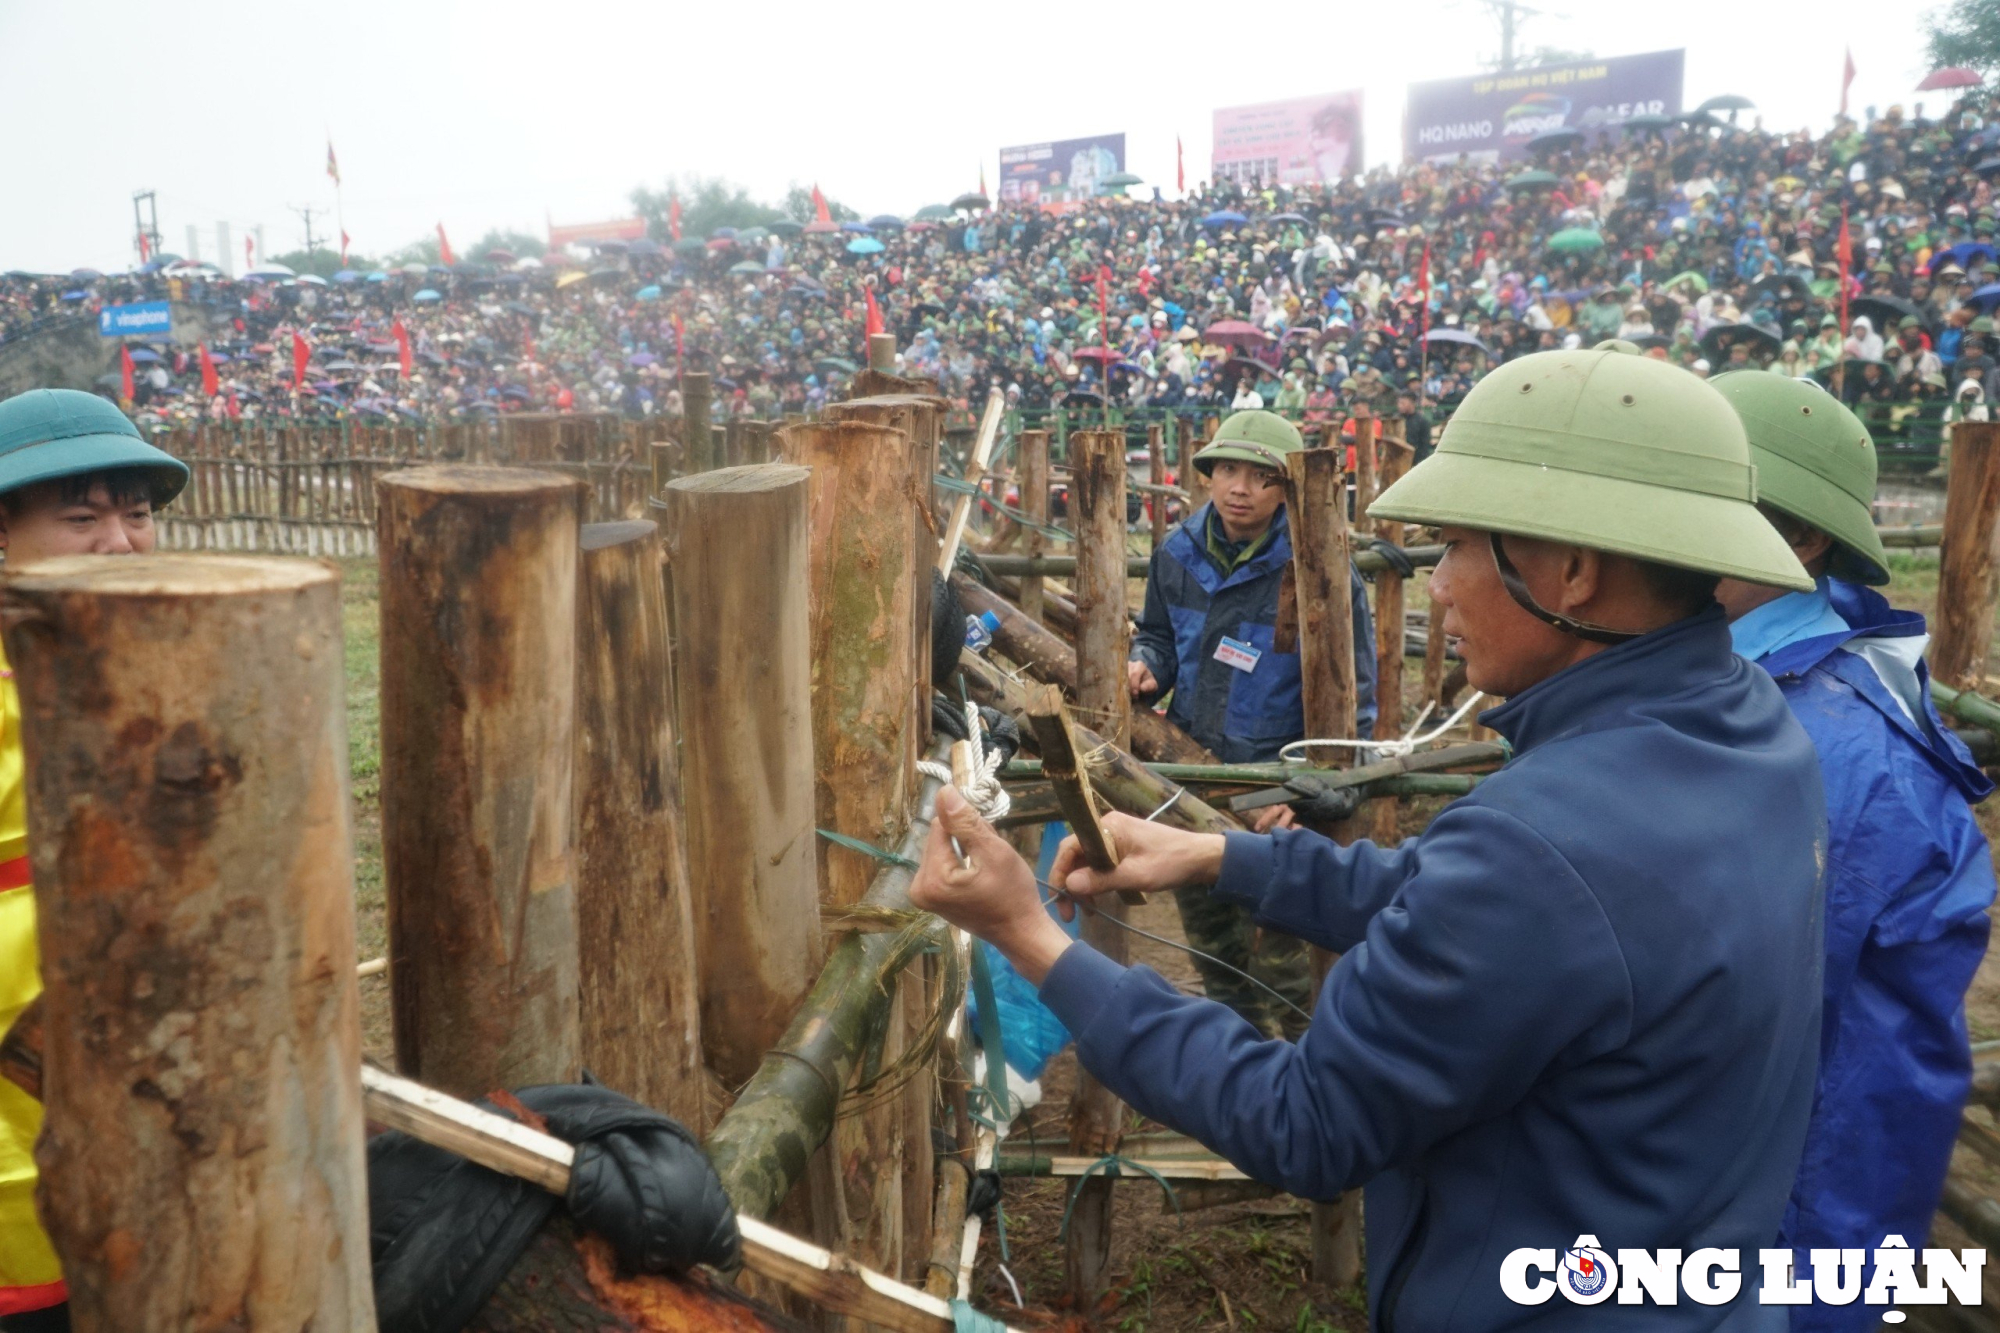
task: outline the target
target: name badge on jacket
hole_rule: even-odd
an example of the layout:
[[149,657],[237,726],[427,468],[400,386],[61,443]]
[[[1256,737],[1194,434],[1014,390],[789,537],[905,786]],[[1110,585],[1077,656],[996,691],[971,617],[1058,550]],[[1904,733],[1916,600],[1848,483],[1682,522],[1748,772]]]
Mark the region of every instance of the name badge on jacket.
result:
[[1247,672],[1253,671],[1261,657],[1261,651],[1250,644],[1223,635],[1213,659],[1240,671]]

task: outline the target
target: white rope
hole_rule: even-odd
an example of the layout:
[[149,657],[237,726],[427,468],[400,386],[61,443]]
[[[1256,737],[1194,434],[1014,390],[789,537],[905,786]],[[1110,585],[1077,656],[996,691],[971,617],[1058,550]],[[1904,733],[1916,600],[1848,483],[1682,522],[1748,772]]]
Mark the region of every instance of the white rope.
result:
[[[976,704],[968,702],[966,708],[968,736],[978,756],[966,786],[960,793],[984,819],[990,822],[1003,817],[1011,811],[1011,798],[998,777],[1004,756],[999,749],[988,750],[985,744],[985,727]],[[950,765],[922,759],[916,766],[920,773],[950,785],[954,779]]]
[[1414,734],[1429,716],[1432,706],[1427,704],[1404,737],[1381,740],[1366,740],[1335,738],[1309,738],[1293,742],[1280,749],[1281,762],[1304,764],[1305,756],[1293,752],[1314,747],[1341,747],[1373,751],[1380,757],[1394,758],[1406,756],[1435,740],[1460,722],[1484,696],[1476,690],[1451,716],[1430,731],[1421,735]]

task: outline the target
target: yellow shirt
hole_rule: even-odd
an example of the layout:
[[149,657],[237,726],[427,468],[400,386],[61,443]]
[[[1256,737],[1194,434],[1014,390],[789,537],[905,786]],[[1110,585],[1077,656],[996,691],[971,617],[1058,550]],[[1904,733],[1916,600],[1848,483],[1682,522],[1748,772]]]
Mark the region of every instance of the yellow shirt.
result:
[[[26,794],[18,696],[4,652],[0,647],[0,1035],[40,992],[34,897],[27,864]],[[37,1174],[32,1150],[42,1122],[41,1104],[6,1080],[0,1078],[0,1315],[41,1309],[65,1300],[60,1266],[36,1215],[34,1196]]]

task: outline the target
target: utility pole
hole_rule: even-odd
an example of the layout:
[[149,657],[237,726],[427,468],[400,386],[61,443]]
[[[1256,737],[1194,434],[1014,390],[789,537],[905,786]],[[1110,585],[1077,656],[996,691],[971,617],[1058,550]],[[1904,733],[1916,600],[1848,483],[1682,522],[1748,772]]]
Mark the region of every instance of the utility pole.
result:
[[305,234],[305,249],[308,254],[316,253],[318,243],[313,232],[313,219],[314,209],[309,205],[304,206],[292,206],[290,210],[302,217]]
[[134,192],[133,198],[135,221],[135,238],[144,237],[151,253],[158,254],[163,248],[158,226],[155,193],[152,189]]
[[1486,0],[1487,6],[1497,14],[1501,28],[1501,53],[1498,66],[1501,72],[1510,72],[1517,66],[1516,41],[1519,18],[1536,16],[1539,12],[1515,0]]

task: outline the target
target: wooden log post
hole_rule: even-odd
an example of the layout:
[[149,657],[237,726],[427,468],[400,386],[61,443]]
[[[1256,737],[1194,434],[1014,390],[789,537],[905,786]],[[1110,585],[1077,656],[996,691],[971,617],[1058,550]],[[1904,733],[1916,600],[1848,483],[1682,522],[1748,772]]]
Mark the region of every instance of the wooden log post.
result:
[[668,1113],[699,1133],[706,1127],[698,977],[687,860],[665,592],[658,527],[644,520],[590,525],[581,529],[576,757],[581,1056],[583,1064],[606,1085]]
[[1374,534],[1374,522],[1367,514],[1367,509],[1379,492],[1378,480],[1377,423],[1372,408],[1365,402],[1354,405],[1353,414],[1355,425],[1355,461],[1353,471],[1354,495],[1352,509],[1352,530],[1358,535]]
[[158,559],[59,558],[9,579],[0,610],[19,687],[45,997],[46,1122],[38,1150],[42,1218],[61,1258],[78,1331],[373,1330],[339,585],[331,569],[301,560],[180,555]]
[[1181,435],[1180,483],[1189,495],[1188,510],[1190,516],[1208,501],[1208,478],[1195,464],[1195,458],[1212,438],[1217,427],[1216,420],[1210,418],[1205,420],[1201,429],[1188,428]]
[[[916,654],[912,643],[914,580],[910,437],[899,430],[847,420],[793,427],[795,456],[809,468],[810,626],[817,825],[881,848],[896,847],[903,835],[914,775],[909,734],[918,721],[911,705]],[[927,1253],[931,1173],[910,1182],[920,1196],[921,1211],[905,1212],[903,1166],[929,1163],[928,1124],[922,1142],[905,1142],[907,1108],[888,1098],[840,1121],[834,1136],[848,1244],[860,1262],[894,1273],[902,1266],[906,1227],[915,1223]],[[820,901],[832,908],[859,903],[882,868],[878,859],[818,839]],[[901,1057],[907,1038],[901,1006],[892,1006],[879,1051],[883,1064]]]
[[[1404,578],[1392,568],[1374,575],[1376,595],[1376,693],[1377,715],[1372,734],[1377,740],[1401,736],[1403,728],[1406,639]],[[1397,430],[1386,432],[1378,442],[1381,487],[1385,490],[1407,471],[1414,451],[1400,438],[1400,422],[1395,423]],[[1371,810],[1374,841],[1383,846],[1395,845],[1401,802],[1384,798],[1375,802]],[[1399,547],[1405,543],[1405,529],[1403,524],[1387,520],[1377,523],[1377,536]]]
[[884,374],[894,374],[897,352],[895,334],[885,332],[868,335],[868,370]]
[[687,470],[693,474],[714,470],[719,466],[714,432],[710,424],[712,384],[710,375],[702,372],[687,372],[682,375],[682,434],[683,456]]
[[688,854],[700,975],[703,1049],[710,1066],[732,1089],[749,1079],[811,985],[824,955],[816,871],[808,605],[807,470],[773,464],[706,472],[677,479],[667,487],[667,523],[682,753]]
[[2000,518],[2000,423],[1961,422],[1953,425],[1930,668],[1934,677],[1955,688],[1977,690],[1984,685],[1994,619],[1996,518]]
[[[1357,702],[1344,462],[1338,449],[1312,449],[1293,454],[1287,460],[1294,577],[1298,608],[1303,722],[1307,737],[1352,738],[1357,729]],[[1350,1286],[1360,1278],[1360,1193],[1349,1191],[1336,1200],[1312,1204],[1312,1273],[1315,1280],[1336,1287]],[[1352,752],[1339,747],[1320,752],[1325,763],[1342,766],[1352,764]],[[1353,841],[1361,821],[1359,816],[1328,832],[1343,842]],[[1315,950],[1322,972],[1331,959]],[[1400,648],[1400,614],[1396,628]]]
[[438,464],[390,474],[378,482],[381,637],[382,827],[396,1055],[401,1072],[454,1095],[477,1098],[494,1089],[573,1080],[579,1071],[578,949],[573,828],[576,687],[576,604],[581,486],[569,478],[522,469]]
[[[1167,472],[1163,441],[1163,427],[1158,422],[1148,425],[1149,481],[1154,488],[1163,488],[1167,483]],[[1165,542],[1169,528],[1167,515],[1169,500],[1163,490],[1156,489],[1147,496],[1147,508],[1151,518],[1151,551],[1157,551]]]
[[[1126,496],[1123,433],[1115,431],[1080,431],[1071,436],[1070,509],[1078,547],[1077,600],[1078,605],[1077,704],[1087,725],[1120,747],[1129,745],[1130,701],[1126,672],[1130,632],[1125,564]],[[1113,1181],[1098,1175],[1079,1183],[1065,1254],[1065,1283],[1079,1310],[1090,1310],[1109,1283]],[[1070,1150],[1097,1155],[1117,1151],[1125,1108],[1113,1092],[1081,1071],[1070,1109]],[[1128,950],[1126,933],[1106,917],[1124,918],[1129,908],[1123,902],[1105,899],[1083,920],[1080,937],[1115,961],[1125,962]]]
[[[1019,507],[1027,517],[1041,524],[1047,524],[1049,515],[1049,439],[1047,430],[1023,430],[1018,438]],[[1043,619],[1045,582],[1041,575],[1029,575],[1021,581],[1020,609],[1038,624]],[[1046,554],[1048,536],[1033,526],[1025,526],[1025,552],[1031,559]]]

